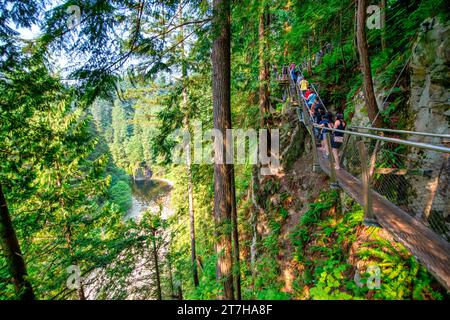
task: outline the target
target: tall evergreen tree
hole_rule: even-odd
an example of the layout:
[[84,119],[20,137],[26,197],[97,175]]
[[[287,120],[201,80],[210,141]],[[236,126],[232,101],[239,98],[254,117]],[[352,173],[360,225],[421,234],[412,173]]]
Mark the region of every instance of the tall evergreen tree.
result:
[[230,55],[231,34],[230,25],[230,1],[226,0],[213,0],[213,39],[212,57],[213,75],[212,79],[213,97],[214,128],[218,130],[222,133],[223,139],[219,145],[222,150],[222,158],[219,163],[214,163],[214,215],[216,226],[216,251],[218,256],[217,267],[217,275],[220,282],[223,283],[224,289],[222,298],[229,300],[234,299],[233,270],[233,263],[231,239],[231,222],[233,202],[232,178],[234,180],[232,164],[226,164],[225,157],[227,152],[232,153],[232,142],[227,137],[226,130],[231,128],[230,81],[231,74]]

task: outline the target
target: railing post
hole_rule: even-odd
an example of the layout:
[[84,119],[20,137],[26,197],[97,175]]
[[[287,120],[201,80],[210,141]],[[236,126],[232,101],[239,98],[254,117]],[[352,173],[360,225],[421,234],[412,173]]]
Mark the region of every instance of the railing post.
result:
[[347,134],[344,135],[344,140],[342,145],[340,149],[341,149],[340,152],[339,157],[341,160],[341,164],[343,164],[344,159],[347,152],[347,146],[348,146],[351,135]]
[[305,107],[303,99],[300,93],[299,94],[299,90],[296,86],[296,95],[298,102],[299,107],[301,108],[303,120],[306,126],[310,127],[308,126],[312,123],[311,122],[309,118],[309,113],[308,113],[306,108]]
[[314,127],[311,123],[310,128],[313,154],[313,172],[320,172],[320,166],[318,162],[318,153],[317,148],[316,139],[314,131]]
[[371,193],[370,188],[370,174],[367,161],[368,159],[367,154],[367,150],[363,140],[358,142],[358,146],[360,158],[361,165],[362,179],[363,188],[364,216],[363,224],[369,226],[373,226],[380,227],[373,212],[372,203]]
[[[308,126],[312,123],[311,122],[309,118],[309,115],[305,109],[305,107],[303,106],[301,107],[303,119],[305,124]],[[301,103],[299,100],[299,104]]]
[[339,188],[339,185],[336,178],[335,160],[334,158],[331,147],[331,140],[330,135],[331,135],[329,130],[327,130],[325,134],[326,142],[329,153],[328,157],[329,161],[330,171],[330,188],[335,189]]
[[303,116],[303,112],[301,108],[302,107],[298,107],[297,106],[296,111],[299,121],[304,123]]

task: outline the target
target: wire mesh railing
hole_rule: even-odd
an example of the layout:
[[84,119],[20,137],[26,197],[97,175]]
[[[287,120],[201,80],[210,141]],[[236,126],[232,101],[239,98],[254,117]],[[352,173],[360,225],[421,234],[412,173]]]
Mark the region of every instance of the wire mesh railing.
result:
[[[376,192],[445,239],[450,242],[450,196],[449,192],[450,170],[450,148],[442,146],[428,145],[386,137],[372,136],[348,131],[338,157],[335,161],[339,161],[341,168],[362,181],[362,167],[367,168],[370,176],[369,183],[370,189]],[[363,164],[358,143],[363,143],[366,151],[365,163]],[[330,132],[336,129],[329,129]]]
[[450,241],[450,220],[448,214],[449,205],[448,184],[449,165],[448,160],[448,153],[439,152],[387,143],[383,143],[380,149],[376,154],[375,168],[371,182],[371,187],[390,201],[414,217],[427,224],[434,231]]

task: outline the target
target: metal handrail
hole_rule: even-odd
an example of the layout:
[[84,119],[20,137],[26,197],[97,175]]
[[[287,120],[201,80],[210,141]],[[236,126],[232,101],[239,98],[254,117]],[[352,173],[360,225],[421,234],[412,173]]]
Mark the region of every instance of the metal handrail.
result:
[[[309,118],[312,123],[314,122],[314,118],[310,115],[309,110],[309,108],[307,106],[307,99],[300,93],[299,95],[299,90],[295,83],[294,85],[296,90],[297,97],[301,97],[301,98],[303,102],[303,107],[306,108],[306,113],[309,117]],[[289,82],[290,85],[292,81],[292,80],[290,77]],[[300,105],[300,101],[298,101],[299,103],[299,107]],[[320,100],[320,97],[319,98]]]
[[[419,132],[393,129],[383,128],[365,127],[363,126],[350,126],[349,128],[355,129],[370,130],[383,132],[387,132],[403,134],[414,135],[419,136],[434,137],[446,139],[450,139],[450,134],[443,134],[433,133]],[[311,85],[314,91],[321,102],[326,111],[328,111],[325,105],[321,99],[320,96],[316,90],[313,83],[311,83]],[[304,75],[300,69],[299,70],[299,71],[304,79]]]
[[432,137],[445,138],[450,139],[450,134],[442,134],[434,133],[420,132],[401,130],[382,128],[371,127],[357,126],[351,126],[348,128],[355,129],[359,129],[366,130],[370,131],[370,130],[374,131],[387,132],[405,134],[412,135],[425,136]]
[[[392,138],[370,134],[357,132],[346,130],[342,130],[326,127],[321,126],[317,124],[312,121],[312,126],[316,128],[330,131],[335,132],[339,132],[356,136],[364,137],[387,142],[395,143],[417,148],[430,150],[445,153],[450,153],[450,148],[448,147],[428,144],[424,143]],[[380,128],[373,128],[357,126],[353,126],[349,128],[374,130],[377,131],[404,133],[426,136],[438,137],[445,138],[450,138],[450,135],[418,132],[399,130]],[[316,91],[313,86],[313,88],[325,109],[325,107],[320,97]],[[306,104],[306,99],[301,95],[304,103],[303,106],[304,108]],[[292,80],[289,75],[289,84],[291,84]],[[309,115],[308,108],[306,108],[307,115]],[[294,84],[297,90],[295,82]],[[303,76],[301,70],[300,72]]]
[[450,153],[450,148],[448,147],[434,145],[423,143],[393,138],[357,132],[352,131],[342,130],[326,127],[321,126],[317,124],[313,124],[313,127],[317,127],[316,128],[334,132],[338,132],[351,135],[369,138],[382,141],[405,145],[407,146],[430,150],[445,153]]
[[[319,94],[315,88],[314,84],[312,83],[310,83],[310,84],[313,89],[313,90],[316,94],[325,110],[326,111],[328,112],[328,110],[325,105],[321,99]],[[303,79],[305,79],[304,75],[300,69],[299,70],[299,71]]]

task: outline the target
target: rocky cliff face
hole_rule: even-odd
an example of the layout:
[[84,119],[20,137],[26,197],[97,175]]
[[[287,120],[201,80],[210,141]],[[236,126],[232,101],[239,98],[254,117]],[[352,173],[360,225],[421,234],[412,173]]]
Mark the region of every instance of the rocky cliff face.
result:
[[450,109],[450,94],[449,90],[450,84],[450,26],[448,23],[444,24],[436,19],[429,19],[424,23],[429,27],[422,33],[410,63],[411,75],[411,84],[410,107],[412,112],[415,116],[414,131],[420,131],[440,133],[449,133]]
[[135,168],[133,171],[133,179],[136,181],[150,180],[152,177],[153,173],[150,168],[146,165]]
[[[450,27],[448,23],[443,23],[436,19],[429,19],[423,23],[426,27],[421,34],[410,63],[411,75],[410,87],[411,91],[410,100],[410,106],[411,112],[414,116],[414,131],[419,131],[448,134],[450,121],[450,42],[449,38],[450,32]],[[423,216],[434,230],[450,239],[449,194],[448,186],[449,180],[449,158],[444,154],[429,151],[422,155],[423,161],[431,172],[431,177],[409,177],[410,182],[417,194],[415,201],[418,206],[424,205]],[[442,144],[441,138],[422,138],[414,137],[414,140]],[[410,162],[419,154],[410,154]]]
[[[422,30],[420,35],[409,65],[410,75],[410,88],[409,113],[413,115],[413,122],[407,130],[440,133],[449,133],[450,117],[450,93],[448,89],[450,85],[450,24],[441,22],[436,19],[428,19],[422,24],[428,26]],[[370,122],[368,118],[362,91],[359,91],[354,97],[353,102],[355,109],[355,114],[352,120],[352,125],[370,126]],[[375,89],[378,105],[381,106],[385,94],[384,90],[377,89],[376,79],[374,79],[375,83]],[[437,140],[433,141],[428,139],[427,142],[441,142]]]

